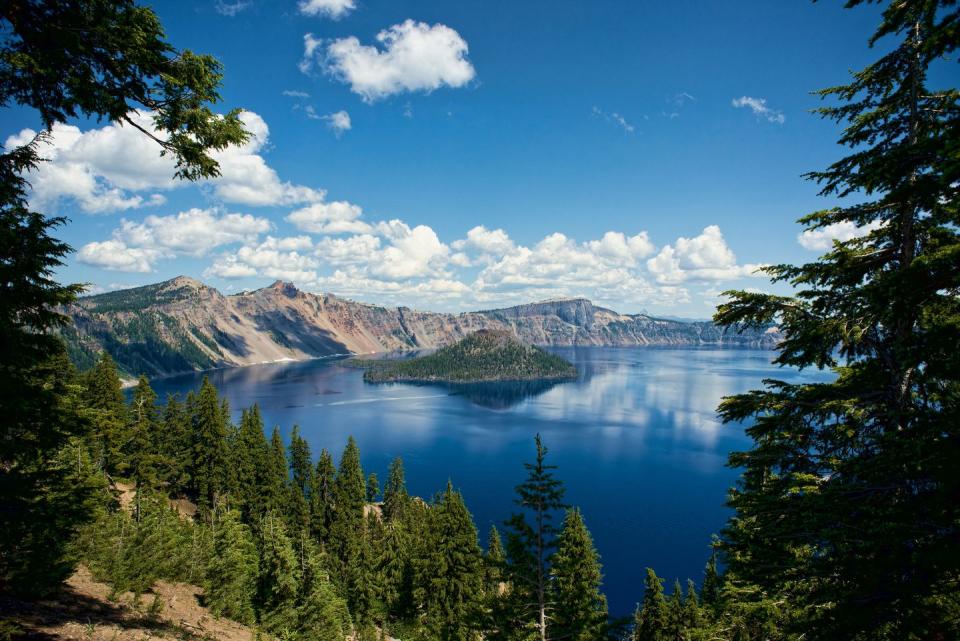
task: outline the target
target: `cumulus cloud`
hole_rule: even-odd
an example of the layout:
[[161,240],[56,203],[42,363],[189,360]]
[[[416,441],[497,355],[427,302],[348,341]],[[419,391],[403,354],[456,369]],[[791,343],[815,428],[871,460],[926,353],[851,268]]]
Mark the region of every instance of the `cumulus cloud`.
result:
[[327,125],[334,133],[338,137],[344,132],[350,130],[352,127],[351,119],[349,113],[341,109],[340,111],[323,116],[322,119],[327,121]]
[[301,14],[316,17],[327,17],[337,20],[345,16],[355,9],[356,5],[354,0],[301,0],[297,6]]
[[267,219],[239,213],[221,213],[215,210],[195,209],[168,216],[149,215],[140,223],[122,220],[119,227],[112,232],[112,239],[100,242],[92,242],[83,246],[78,254],[78,260],[85,264],[116,271],[148,272],[153,270],[155,262],[161,259],[183,256],[202,257],[217,247],[242,242],[247,243],[255,241],[259,235],[270,230],[272,225]]
[[78,260],[84,264],[101,268],[112,271],[147,273],[153,271],[153,263],[163,254],[157,250],[142,248],[129,247],[121,240],[113,239],[100,242],[92,242],[85,245],[81,248],[77,255]]
[[[171,155],[162,156],[160,147],[141,132],[124,124],[113,123],[82,132],[77,126],[55,124],[48,144],[41,145],[39,152],[45,160],[29,176],[31,187],[31,205],[44,212],[54,212],[62,201],[69,201],[86,213],[108,213],[164,204],[165,198],[162,193],[190,183],[174,180],[175,164]],[[323,191],[281,180],[262,155],[268,145],[269,129],[262,117],[252,112],[242,112],[240,118],[252,137],[245,143],[210,154],[220,163],[221,176],[203,182],[215,197],[225,202],[255,206],[293,205],[321,201],[325,195]],[[136,124],[159,136],[154,127],[152,114],[138,111],[130,117]],[[8,149],[28,142],[37,132],[26,129],[6,140],[5,145]]]
[[442,87],[462,87],[475,78],[475,69],[467,58],[468,45],[458,32],[443,24],[430,25],[409,20],[379,32],[376,37],[379,46],[363,44],[354,36],[339,39],[326,43],[310,34],[304,36],[304,55],[299,67],[305,73],[313,69],[318,56],[325,71],[350,86],[352,91],[369,103],[401,92],[432,91]]
[[314,204],[297,210],[287,216],[286,220],[302,231],[320,234],[365,233],[371,231],[371,226],[360,219],[363,210],[357,205],[344,201],[335,201]]
[[780,124],[784,124],[785,120],[784,114],[780,111],[768,108],[766,99],[762,98],[756,98],[745,96],[732,100],[732,106],[739,108],[747,107],[759,118],[763,118],[772,123]]
[[679,237],[674,244],[664,246],[657,255],[647,261],[647,268],[659,283],[676,284],[691,280],[702,281],[716,281],[729,280],[753,275],[761,265],[750,264],[738,265],[733,251],[728,247],[719,227],[714,224],[705,228],[701,234],[693,238]]
[[845,242],[868,234],[881,226],[880,222],[873,222],[863,226],[858,226],[849,221],[843,221],[820,228],[803,231],[797,238],[800,245],[809,250],[816,251],[825,251],[832,248],[834,241]]
[[312,248],[312,242],[308,237],[276,238],[269,236],[259,244],[243,246],[234,253],[221,256],[205,271],[205,275],[231,279],[260,276],[275,279],[302,282],[313,282],[318,278],[315,269],[319,263],[313,256],[301,252]]

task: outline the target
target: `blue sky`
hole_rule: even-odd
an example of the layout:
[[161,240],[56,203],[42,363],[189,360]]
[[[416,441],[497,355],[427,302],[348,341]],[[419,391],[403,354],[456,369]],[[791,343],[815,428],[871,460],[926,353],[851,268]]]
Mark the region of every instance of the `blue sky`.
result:
[[[33,176],[33,204],[45,213],[67,215],[71,221],[60,233],[76,250],[60,277],[90,283],[97,292],[189,274],[228,292],[260,287],[280,277],[310,291],[331,292],[365,301],[440,310],[476,309],[579,294],[617,310],[707,318],[725,288],[768,288],[766,280],[749,275],[758,264],[808,260],[850,228],[798,239],[797,217],[832,204],[799,176],[840,157],[836,126],[809,113],[819,102],[810,91],[846,81],[848,69],[860,68],[878,55],[865,44],[877,21],[876,9],[843,10],[840,2],[564,2],[413,2],[344,0],[204,1],[153,4],[175,46],[213,54],[224,63],[223,107],[242,107],[254,141],[223,156],[224,178],[196,186],[171,183],[169,166],[150,143],[127,128],[85,121],[58,129],[41,174]],[[8,109],[0,116],[7,147],[24,139],[39,123],[29,111]]]

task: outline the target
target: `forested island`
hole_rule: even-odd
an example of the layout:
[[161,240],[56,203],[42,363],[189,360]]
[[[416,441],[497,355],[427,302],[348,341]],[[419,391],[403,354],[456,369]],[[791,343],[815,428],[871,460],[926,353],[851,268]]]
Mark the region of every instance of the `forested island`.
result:
[[364,381],[371,383],[404,382],[429,383],[465,383],[519,381],[558,381],[575,379],[577,375],[576,368],[569,362],[538,347],[524,344],[509,332],[501,330],[480,330],[451,345],[444,347],[429,355],[403,360],[353,359],[352,364],[365,368]]

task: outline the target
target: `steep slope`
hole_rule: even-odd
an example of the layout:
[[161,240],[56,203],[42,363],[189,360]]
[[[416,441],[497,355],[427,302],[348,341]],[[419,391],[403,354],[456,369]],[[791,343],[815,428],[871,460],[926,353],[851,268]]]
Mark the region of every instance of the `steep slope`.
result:
[[126,374],[156,376],[201,369],[345,354],[442,347],[481,329],[510,331],[525,343],[541,345],[613,345],[618,346],[723,344],[772,348],[778,337],[777,331],[736,333],[705,322],[689,323],[655,318],[645,315],[624,315],[580,299],[533,303],[504,309],[454,314],[415,311],[405,307],[388,308],[349,301],[329,294],[310,294],[281,281],[259,290],[228,296],[189,277],[178,277],[162,283],[82,298],[64,311],[74,319],[74,326],[63,331],[73,360],[81,367],[89,366],[99,351],[108,350]]

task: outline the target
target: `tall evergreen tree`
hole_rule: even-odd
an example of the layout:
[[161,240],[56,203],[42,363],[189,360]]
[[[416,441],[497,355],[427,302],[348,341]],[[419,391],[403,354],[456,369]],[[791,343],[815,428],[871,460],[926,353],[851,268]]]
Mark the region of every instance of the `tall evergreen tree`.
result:
[[227,441],[227,431],[228,415],[221,404],[217,391],[208,378],[204,377],[196,402],[192,418],[193,426],[193,466],[192,479],[194,491],[200,508],[205,511],[213,510],[227,485],[227,466],[228,462]]
[[678,578],[674,580],[673,590],[667,605],[667,638],[671,641],[683,641],[686,629],[686,613],[684,607],[683,597],[681,585]]
[[[889,1],[869,44],[882,43],[884,53],[845,84],[819,92],[830,104],[818,110],[823,117],[846,125],[839,141],[851,154],[809,177],[821,185],[823,195],[844,202],[800,219],[809,231],[841,226],[858,230],[856,237],[838,242],[814,263],[766,267],[773,280],[790,282],[798,291],[794,297],[731,291],[732,300],[720,307],[714,319],[723,325],[777,323],[784,334],[775,363],[797,367],[827,367],[837,375],[830,383],[767,382],[765,389],[727,398],[719,409],[725,421],[748,421],[753,448],[731,455],[731,464],[743,468],[742,480],[729,502],[736,512],[722,538],[730,575],[803,609],[795,627],[810,639],[865,638],[944,638],[960,636],[960,609],[957,602],[960,556],[955,552],[960,535],[960,477],[955,468],[960,456],[960,353],[956,350],[960,305],[960,90],[929,87],[932,69],[956,53],[959,15],[954,0]],[[940,77],[956,79],[955,68]],[[866,4],[861,0],[848,0],[847,6]]]
[[163,455],[160,448],[161,444],[160,430],[161,426],[159,411],[156,403],[157,397],[145,376],[141,376],[134,391],[129,410],[131,424],[130,436],[125,453],[130,465],[130,474],[138,486],[156,487],[160,481],[161,470],[164,466]]
[[351,561],[351,556],[359,547],[357,539],[364,519],[365,495],[365,479],[360,460],[360,453],[355,441],[351,435],[343,452],[334,484],[334,515],[330,528],[329,538],[332,551],[340,561],[342,574],[345,578]]
[[405,474],[402,459],[398,457],[391,462],[389,469],[388,479],[385,485],[383,495],[383,511],[384,517],[388,520],[392,520],[401,516],[404,508],[409,498],[405,482]]
[[663,594],[662,579],[657,576],[653,569],[647,567],[646,573],[644,598],[642,606],[638,611],[633,637],[633,641],[668,641],[669,617],[668,606]]
[[124,474],[129,471],[129,464],[125,453],[130,443],[127,410],[124,400],[119,373],[115,363],[107,352],[102,352],[94,365],[83,377],[85,385],[84,401],[87,408],[92,431],[91,435],[95,457],[106,472],[111,475]]
[[423,613],[424,626],[437,638],[443,641],[463,641],[476,638],[482,612],[484,568],[475,525],[460,493],[448,482],[447,488],[431,512],[429,546],[424,557],[417,561],[417,590],[415,596]]
[[190,489],[190,473],[193,467],[193,440],[191,419],[184,404],[174,395],[169,395],[163,411],[159,443],[158,447],[161,454],[161,468],[158,473],[160,478],[166,483],[169,493],[175,495],[185,493]]
[[287,498],[288,498],[287,487],[289,480],[289,471],[284,444],[278,426],[275,426],[272,432],[263,488],[264,496],[265,513],[270,514],[282,515],[286,514]]
[[[547,637],[547,623],[550,606],[548,595],[549,572],[548,561],[556,545],[557,528],[552,522],[556,512],[567,507],[562,501],[564,490],[562,482],[554,477],[553,472],[556,467],[545,462],[547,451],[538,433],[535,438],[536,452],[535,462],[523,464],[528,474],[526,480],[515,488],[518,497],[515,502],[524,510],[532,513],[533,523],[528,522],[525,512],[515,513],[507,522],[507,546],[509,575],[511,585],[510,598],[513,603],[513,612],[522,620],[514,622],[513,626],[528,624],[535,626],[540,641],[545,641]],[[534,620],[526,619],[528,612],[533,614]]]
[[704,569],[704,578],[701,592],[703,605],[713,607],[717,606],[720,600],[720,593],[722,582],[721,576],[718,571],[716,550],[714,550]]
[[298,628],[298,599],[301,578],[300,565],[281,518],[275,515],[269,515],[263,518],[260,528],[260,560],[258,602],[262,625],[271,632],[280,636],[292,636]]
[[551,568],[551,594],[555,612],[552,620],[547,627],[551,639],[569,639],[573,641],[594,641],[605,637],[607,629],[607,602],[600,589],[602,576],[599,556],[579,510],[573,508],[568,510],[558,537],[557,550],[552,559]]
[[380,488],[378,479],[376,473],[372,473],[367,477],[366,490],[366,499],[368,503],[375,503],[380,493]]
[[495,525],[491,525],[488,535],[487,547],[484,556],[486,568],[486,592],[491,595],[499,595],[504,577],[504,566],[506,561],[506,557],[501,537],[499,532]]
[[250,529],[242,523],[238,512],[230,509],[221,515],[215,531],[213,551],[206,573],[206,599],[211,610],[215,615],[227,617],[243,623],[254,623],[254,604],[257,593],[258,575],[258,557],[256,545]]
[[292,432],[288,453],[289,466],[290,472],[289,493],[290,497],[287,504],[287,511],[290,517],[291,532],[295,534],[299,539],[304,540],[310,534],[310,494],[313,483],[313,469],[312,458],[308,443],[300,436],[299,427],[295,425]]
[[233,463],[241,482],[238,487],[237,503],[245,521],[249,523],[255,523],[257,519],[268,511],[267,499],[271,491],[268,472],[270,468],[270,447],[265,437],[263,422],[257,404],[242,412],[234,450]]
[[310,499],[311,525],[311,532],[316,540],[326,543],[328,538],[329,530],[334,515],[334,486],[336,471],[332,457],[327,450],[322,449],[312,478],[313,482]]
[[330,580],[322,553],[312,544],[309,548],[306,570],[303,577],[301,603],[298,609],[298,624],[297,635],[298,641],[343,641],[351,632],[351,619],[346,602],[338,593]]
[[702,617],[695,584],[692,579],[687,579],[687,586],[683,605],[684,614],[683,619],[685,629],[692,630],[699,628],[702,621]]

